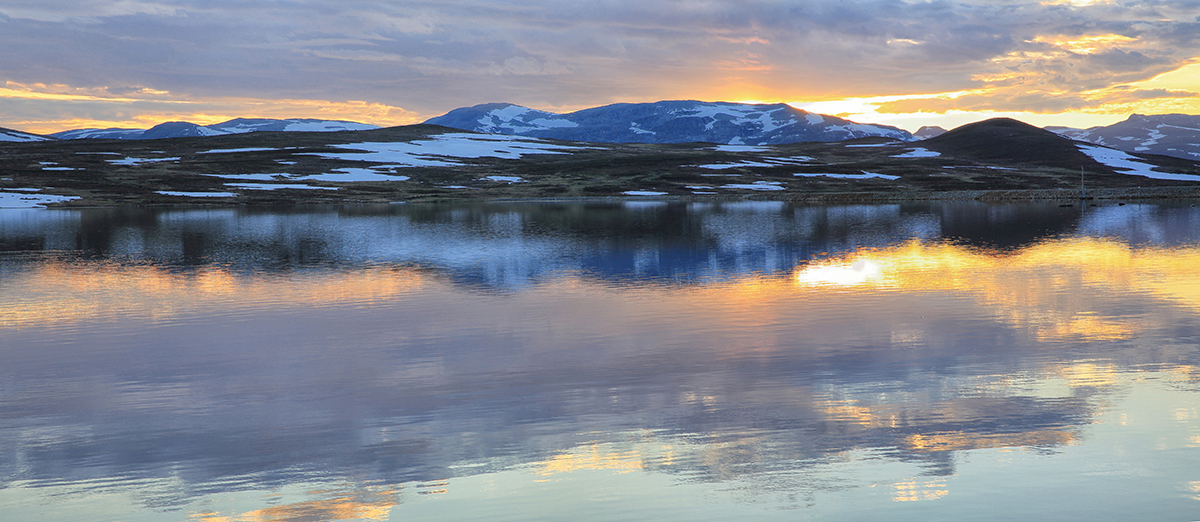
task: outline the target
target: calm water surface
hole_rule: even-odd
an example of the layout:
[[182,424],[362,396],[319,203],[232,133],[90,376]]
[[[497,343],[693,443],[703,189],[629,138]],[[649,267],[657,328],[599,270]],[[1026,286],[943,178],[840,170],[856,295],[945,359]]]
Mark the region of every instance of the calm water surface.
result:
[[623,520],[882,520],[1200,521],[1200,211],[1189,202],[1091,206],[959,203],[827,207],[769,203],[640,203],[353,207],[274,210],[0,210],[0,516],[4,521]]

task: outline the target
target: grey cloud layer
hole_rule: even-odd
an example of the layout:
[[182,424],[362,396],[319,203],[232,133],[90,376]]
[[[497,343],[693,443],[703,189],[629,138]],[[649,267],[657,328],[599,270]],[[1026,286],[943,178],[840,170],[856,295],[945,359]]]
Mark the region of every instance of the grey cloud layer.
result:
[[[145,87],[198,97],[223,96],[373,101],[432,115],[460,105],[502,100],[543,107],[579,107],[611,102],[711,96],[724,84],[749,84],[797,96],[894,94],[942,92],[979,87],[981,77],[1011,91],[1003,100],[1038,99],[1040,92],[1102,88],[1141,80],[1176,68],[1200,54],[1200,1],[1116,2],[1080,7],[1022,2],[769,1],[573,2],[543,0],[407,2],[298,0],[263,2],[3,0],[0,7],[0,80],[29,84],[64,84],[74,87],[124,89]],[[1120,34],[1131,39],[1093,53],[1064,52],[1051,41]]]

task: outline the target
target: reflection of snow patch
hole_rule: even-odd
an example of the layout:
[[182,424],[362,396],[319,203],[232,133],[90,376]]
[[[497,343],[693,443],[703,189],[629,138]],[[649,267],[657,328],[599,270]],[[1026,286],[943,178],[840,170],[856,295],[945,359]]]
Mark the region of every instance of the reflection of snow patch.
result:
[[1122,174],[1137,175],[1155,179],[1183,181],[1200,181],[1200,175],[1176,174],[1153,171],[1154,166],[1143,162],[1142,160],[1123,151],[1096,146],[1084,145],[1078,145],[1079,149],[1094,160],[1111,168]]

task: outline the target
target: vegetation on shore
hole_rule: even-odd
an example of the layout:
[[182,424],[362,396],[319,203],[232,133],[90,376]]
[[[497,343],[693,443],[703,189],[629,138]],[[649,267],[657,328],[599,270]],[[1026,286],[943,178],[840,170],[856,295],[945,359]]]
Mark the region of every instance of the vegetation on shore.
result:
[[[720,146],[712,144],[601,144],[540,141],[556,148],[547,151],[477,157],[425,155],[428,161],[400,165],[362,152],[371,144],[430,142],[448,134],[470,137],[461,131],[427,125],[331,133],[264,132],[222,136],[139,141],[82,140],[0,144],[0,192],[18,190],[79,198],[54,205],[85,206],[179,204],[222,204],[370,203],[466,200],[581,199],[627,197],[702,198],[765,198],[804,201],[886,201],[936,199],[1059,199],[1087,197],[1106,198],[1200,197],[1200,182],[1156,179],[1123,173],[1082,153],[1072,141],[1013,120],[988,120],[919,143],[873,138],[831,143],[802,143],[765,147]],[[1200,177],[1197,162],[1162,156],[1139,157],[1158,171]],[[340,181],[354,179],[353,172],[370,173],[364,181]],[[498,139],[497,148],[512,144]]]

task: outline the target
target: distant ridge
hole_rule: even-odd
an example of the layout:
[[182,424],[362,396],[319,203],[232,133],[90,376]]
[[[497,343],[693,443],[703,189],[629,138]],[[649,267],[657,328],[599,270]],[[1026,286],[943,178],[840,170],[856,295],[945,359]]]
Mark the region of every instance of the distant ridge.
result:
[[1146,115],[1134,114],[1125,120],[1108,126],[1100,126],[1083,129],[1064,127],[1046,127],[1047,130],[1075,139],[1135,153],[1157,154],[1192,160],[1200,160],[1200,115],[1176,114]]
[[328,132],[358,130],[370,130],[380,128],[373,125],[337,120],[301,119],[257,119],[237,118],[221,123],[203,126],[188,122],[168,122],[159,124],[149,129],[128,129],[120,128],[98,129],[77,129],[51,134],[54,138],[71,140],[76,139],[111,139],[134,140],[226,135],[265,131],[288,132]]
[[492,103],[460,108],[425,122],[470,131],[600,143],[680,143],[705,142],[734,145],[768,145],[805,142],[829,142],[868,137],[884,137],[907,141],[913,139],[911,133],[895,127],[857,123],[831,116],[812,113],[783,104],[749,104],[684,100],[633,104],[616,104],[560,114],[537,110],[509,103]]
[[1033,164],[1075,169],[1084,164],[1091,165],[1095,163],[1090,157],[1082,153],[1071,139],[1011,118],[995,118],[964,125],[922,142],[928,148],[946,154],[999,164]]
[[25,142],[48,141],[54,139],[49,137],[23,132],[0,127],[0,142]]

